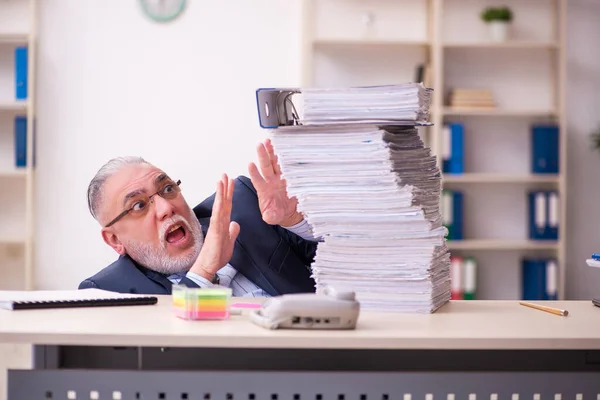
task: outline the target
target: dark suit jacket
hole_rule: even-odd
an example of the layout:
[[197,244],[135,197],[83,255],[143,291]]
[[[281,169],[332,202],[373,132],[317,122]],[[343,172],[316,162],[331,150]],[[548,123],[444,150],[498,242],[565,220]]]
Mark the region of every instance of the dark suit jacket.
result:
[[[256,191],[248,178],[240,175],[235,181],[231,220],[239,223],[241,227],[230,263],[233,267],[272,296],[289,293],[314,292],[316,283],[310,276],[310,267],[316,251],[317,242],[308,241],[279,226],[270,225],[264,222],[259,209]],[[122,293],[171,294],[171,283],[165,275],[153,271],[139,265],[126,254],[93,276],[81,282],[78,289],[97,288]],[[205,235],[209,225],[215,194],[193,208]],[[198,286],[192,281],[184,277],[180,283],[190,287]]]

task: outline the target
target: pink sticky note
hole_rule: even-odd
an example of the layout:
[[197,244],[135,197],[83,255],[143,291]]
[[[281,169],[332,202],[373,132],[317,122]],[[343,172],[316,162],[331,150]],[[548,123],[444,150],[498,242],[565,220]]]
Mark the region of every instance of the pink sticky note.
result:
[[232,303],[231,306],[233,308],[249,308],[247,309],[261,308],[261,304],[249,303]]

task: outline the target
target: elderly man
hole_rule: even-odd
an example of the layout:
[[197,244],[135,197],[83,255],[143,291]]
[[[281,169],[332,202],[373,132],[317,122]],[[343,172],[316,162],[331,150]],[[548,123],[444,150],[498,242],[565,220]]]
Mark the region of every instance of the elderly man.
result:
[[173,180],[163,171],[139,157],[126,157],[113,159],[103,166],[92,180],[88,189],[88,203],[91,213],[100,224],[102,239],[120,255],[117,260],[80,284],[79,289],[96,288],[123,293],[170,294],[172,285],[176,283],[192,287],[208,287],[216,285],[231,287],[234,296],[270,296],[288,293],[314,291],[314,282],[311,276],[310,267],[317,245],[303,216],[297,210],[297,200],[288,198],[286,188],[271,142],[268,140],[258,146],[259,167],[250,162],[249,169],[250,179],[242,176],[234,180],[224,175],[217,185],[216,193],[192,209],[185,200],[180,189],[181,182]]

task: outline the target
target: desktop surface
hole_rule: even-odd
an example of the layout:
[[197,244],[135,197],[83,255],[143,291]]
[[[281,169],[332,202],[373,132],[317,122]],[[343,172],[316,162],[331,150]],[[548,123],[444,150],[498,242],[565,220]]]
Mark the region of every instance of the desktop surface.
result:
[[565,317],[522,306],[516,301],[451,301],[433,314],[409,314],[373,312],[361,310],[356,330],[268,330],[255,325],[249,319],[246,311],[241,315],[232,315],[229,320],[204,321],[189,321],[178,318],[172,312],[170,296],[157,296],[159,300],[157,305],[8,311],[0,309],[0,342],[48,345],[200,347],[213,348],[262,348],[393,349],[600,349],[600,309],[588,301],[558,301],[537,303],[569,310],[569,315]]

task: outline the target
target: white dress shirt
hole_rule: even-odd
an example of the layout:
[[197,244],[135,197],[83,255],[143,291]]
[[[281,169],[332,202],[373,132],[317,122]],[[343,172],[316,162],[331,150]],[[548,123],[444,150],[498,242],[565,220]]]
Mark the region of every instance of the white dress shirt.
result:
[[[186,277],[193,281],[201,288],[210,287],[223,286],[232,288],[232,296],[269,297],[271,296],[239,272],[229,264],[227,264],[217,272],[220,280],[219,285],[215,285],[202,276],[192,272],[187,272]],[[302,220],[298,224],[285,228],[296,234],[306,240],[319,241],[314,236],[310,227],[306,220]],[[177,275],[172,275],[167,278],[174,284],[179,283],[181,277]]]

